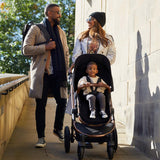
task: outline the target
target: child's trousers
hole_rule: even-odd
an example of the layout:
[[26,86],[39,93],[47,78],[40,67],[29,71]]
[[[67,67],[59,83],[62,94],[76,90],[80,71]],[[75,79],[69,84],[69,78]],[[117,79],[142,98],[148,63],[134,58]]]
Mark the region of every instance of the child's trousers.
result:
[[91,111],[96,110],[96,99],[99,103],[101,112],[102,111],[105,111],[106,102],[105,99],[105,95],[103,93],[99,92],[98,91],[96,95],[91,94],[93,93],[87,95],[86,97],[86,101],[87,99],[89,103],[89,108]]

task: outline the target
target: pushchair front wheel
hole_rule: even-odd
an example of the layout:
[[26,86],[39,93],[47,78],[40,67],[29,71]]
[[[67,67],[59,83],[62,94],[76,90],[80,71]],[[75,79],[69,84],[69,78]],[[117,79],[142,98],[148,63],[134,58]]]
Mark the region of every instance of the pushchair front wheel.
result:
[[113,159],[114,151],[114,147],[110,146],[107,146],[107,149],[109,160],[112,160]]
[[78,160],[82,160],[84,156],[85,147],[78,144],[77,151],[78,156]]
[[68,126],[66,126],[64,132],[64,142],[65,152],[68,153],[70,152],[70,131]]

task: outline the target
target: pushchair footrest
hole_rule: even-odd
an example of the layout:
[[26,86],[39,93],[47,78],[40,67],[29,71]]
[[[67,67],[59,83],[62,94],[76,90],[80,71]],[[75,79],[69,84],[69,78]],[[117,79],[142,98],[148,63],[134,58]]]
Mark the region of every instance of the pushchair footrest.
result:
[[114,123],[109,123],[105,125],[98,127],[87,126],[81,123],[77,122],[74,124],[75,129],[81,134],[83,134],[89,136],[97,136],[95,137],[99,136],[103,136],[109,134],[113,130],[115,126]]

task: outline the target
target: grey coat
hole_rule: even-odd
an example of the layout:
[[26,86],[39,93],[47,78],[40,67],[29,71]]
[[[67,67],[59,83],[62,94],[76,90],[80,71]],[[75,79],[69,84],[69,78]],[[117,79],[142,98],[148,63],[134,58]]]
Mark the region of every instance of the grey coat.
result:
[[[33,98],[42,98],[43,82],[43,76],[44,74],[47,57],[50,52],[45,50],[45,44],[43,44],[35,46],[34,44],[37,44],[46,41],[43,34],[40,30],[36,25],[33,25],[26,35],[23,45],[23,51],[24,55],[31,56],[30,74],[31,82],[30,87],[30,91],[29,96]],[[62,44],[64,52],[65,61],[66,65],[66,73],[67,73],[69,66],[69,52],[67,43],[67,39],[64,31],[58,26],[60,37]],[[67,88],[62,88],[60,89],[61,93],[61,97],[63,98],[67,98]]]

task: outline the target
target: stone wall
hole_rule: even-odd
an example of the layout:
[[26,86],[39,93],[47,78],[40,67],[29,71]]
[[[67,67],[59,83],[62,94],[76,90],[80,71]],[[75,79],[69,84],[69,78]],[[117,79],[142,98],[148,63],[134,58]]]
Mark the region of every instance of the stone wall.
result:
[[[7,145],[13,132],[16,125],[18,119],[22,111],[25,100],[28,96],[29,87],[28,86],[28,81],[27,81],[23,83],[16,88],[14,89],[6,95],[1,95],[0,93],[0,160],[2,156],[4,151],[5,151]],[[4,76],[0,75],[0,81],[4,83],[3,84],[8,82],[11,80],[16,80],[14,79],[22,78],[22,76],[15,75],[10,75]]]
[[113,106],[115,107],[116,120],[120,121],[126,125],[127,142],[136,146],[154,159],[160,159],[160,115],[160,74],[160,34],[159,30],[160,26],[160,0],[119,0],[121,1],[113,0],[76,0],[76,17],[75,34],[76,38],[81,31],[87,30],[87,26],[86,19],[90,13],[97,11],[102,11],[106,12],[106,24],[104,27],[105,31],[113,36],[117,51],[116,61],[112,66],[112,71],[115,89],[112,95]]

